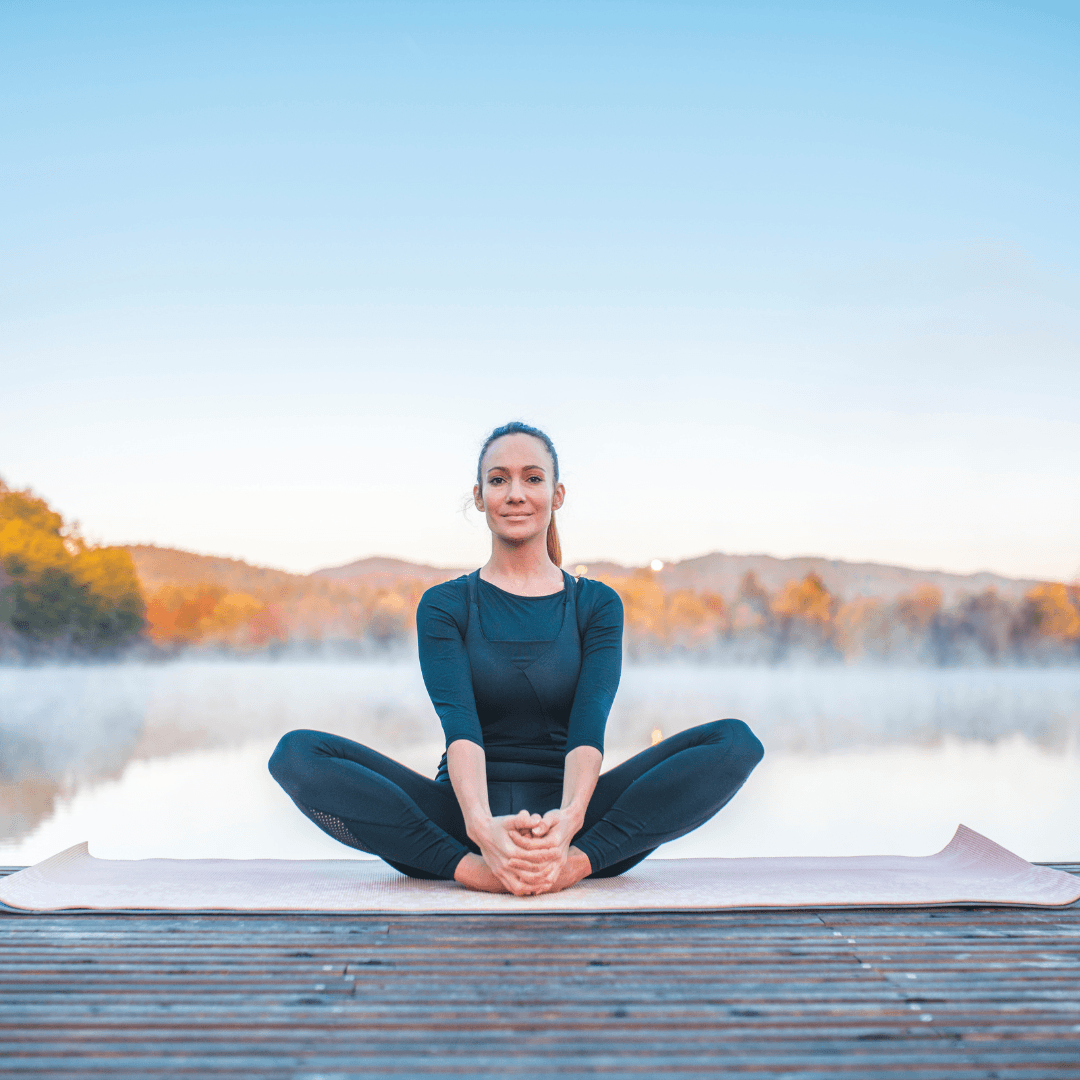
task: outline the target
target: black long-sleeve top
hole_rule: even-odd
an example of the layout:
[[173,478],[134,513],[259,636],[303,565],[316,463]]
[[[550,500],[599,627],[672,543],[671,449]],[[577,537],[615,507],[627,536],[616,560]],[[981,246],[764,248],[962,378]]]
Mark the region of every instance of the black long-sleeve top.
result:
[[[443,726],[447,744],[462,738],[485,748],[489,780],[550,780],[561,776],[566,752],[587,744],[603,752],[605,726],[621,674],[623,611],[618,594],[601,582],[564,575],[566,592],[531,598],[511,594],[471,574],[436,586],[424,593],[416,613],[420,661],[426,687]],[[470,616],[469,578],[473,578],[477,605]],[[438,778],[447,779],[444,756]]]

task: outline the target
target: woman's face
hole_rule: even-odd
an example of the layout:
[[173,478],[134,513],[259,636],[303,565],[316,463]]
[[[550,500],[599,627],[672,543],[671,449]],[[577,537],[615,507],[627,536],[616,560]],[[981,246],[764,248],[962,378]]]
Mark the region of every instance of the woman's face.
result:
[[528,434],[511,434],[495,440],[485,453],[481,465],[482,486],[474,486],[474,501],[477,509],[485,513],[489,529],[500,538],[513,543],[523,543],[539,535],[545,536],[551,513],[562,505],[565,492],[563,485],[554,483],[552,459],[543,442]]

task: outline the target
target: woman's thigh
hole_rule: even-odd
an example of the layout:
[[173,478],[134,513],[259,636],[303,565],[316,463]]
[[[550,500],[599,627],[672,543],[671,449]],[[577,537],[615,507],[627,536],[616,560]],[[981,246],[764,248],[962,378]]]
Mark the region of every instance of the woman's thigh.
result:
[[747,772],[760,760],[761,745],[745,723],[734,719],[722,719],[693,727],[669,737],[641,752],[600,776],[586,812],[583,831],[599,820],[630,786],[651,769],[684,751],[698,746],[713,744],[734,757],[746,759]]
[[[431,779],[364,745],[334,734],[308,730],[298,730],[289,733],[281,739],[269,763],[270,771],[290,795],[310,804],[317,802],[319,792],[333,787],[337,806],[354,796],[359,811],[367,788],[365,770],[395,785],[418,806],[422,813],[450,834],[463,842],[467,841],[464,819],[451,785]],[[359,766],[357,770],[341,767],[344,762]]]

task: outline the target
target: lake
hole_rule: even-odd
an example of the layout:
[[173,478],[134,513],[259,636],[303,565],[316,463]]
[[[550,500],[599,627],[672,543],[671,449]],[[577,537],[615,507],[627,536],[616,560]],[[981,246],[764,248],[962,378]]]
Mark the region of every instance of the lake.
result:
[[[1080,669],[792,668],[666,665],[628,667],[609,723],[606,768],[647,747],[656,729],[665,736],[710,719],[732,715],[748,722],[766,746],[765,759],[729,807],[696,832],[660,849],[656,857],[895,853],[917,855],[939,850],[961,821],[1031,860],[1080,860]],[[332,731],[366,743],[432,776],[444,744],[414,660],[377,662],[176,661],[171,663],[0,668],[0,864],[26,865],[86,839],[98,857],[367,857],[333,842],[300,814],[267,774],[266,761],[281,734],[297,726]]]

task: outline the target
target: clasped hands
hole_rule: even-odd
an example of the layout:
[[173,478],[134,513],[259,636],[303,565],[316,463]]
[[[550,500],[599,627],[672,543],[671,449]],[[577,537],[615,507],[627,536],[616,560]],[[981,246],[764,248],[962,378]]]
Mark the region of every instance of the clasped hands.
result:
[[571,846],[571,841],[581,826],[578,816],[564,809],[556,809],[541,815],[523,810],[514,815],[487,818],[482,826],[470,831],[489,870],[508,891],[515,895],[534,895],[560,889],[579,880],[585,874],[572,872],[568,866],[573,851],[587,863],[587,858]]

